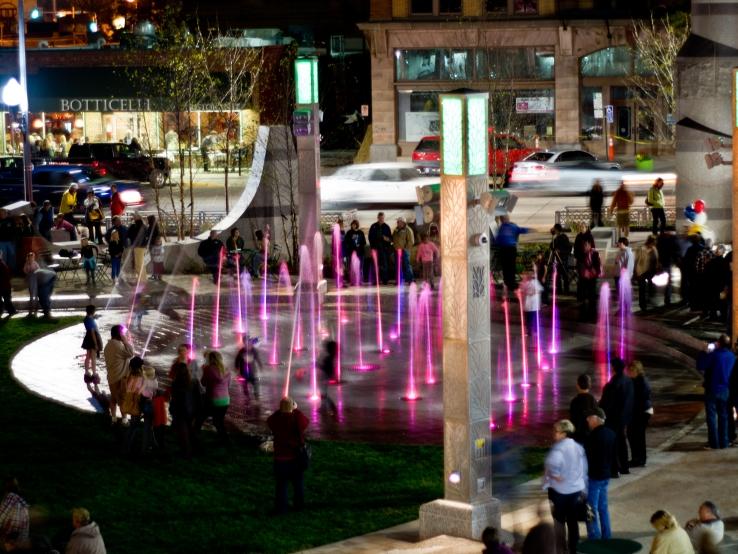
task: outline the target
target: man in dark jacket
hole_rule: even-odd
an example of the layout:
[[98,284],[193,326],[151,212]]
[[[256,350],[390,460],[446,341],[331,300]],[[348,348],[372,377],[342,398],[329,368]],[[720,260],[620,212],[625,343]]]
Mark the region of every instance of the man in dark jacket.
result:
[[208,271],[212,272],[213,281],[217,282],[218,275],[219,258],[224,247],[223,243],[218,237],[218,232],[214,230],[211,230],[208,238],[202,241],[198,247],[198,254],[202,259]]
[[597,401],[590,392],[591,384],[591,377],[587,374],[581,374],[577,379],[576,386],[577,394],[572,400],[570,404],[570,419],[575,427],[575,433],[573,437],[577,442],[583,445],[585,444],[585,440],[589,433],[589,428],[587,422],[587,414],[597,407]]
[[267,425],[272,432],[274,438],[273,442],[274,470],[276,482],[275,509],[276,513],[283,514],[287,512],[288,506],[288,482],[292,483],[294,495],[294,509],[302,510],[304,502],[303,475],[305,468],[300,459],[300,449],[305,440],[304,434],[309,422],[306,416],[297,408],[297,404],[290,397],[285,397],[280,402],[280,408],[267,418]]
[[568,270],[568,262],[572,247],[571,243],[567,235],[563,231],[562,224],[556,223],[551,230],[552,237],[551,248],[556,254],[549,270],[553,272],[553,264],[556,263],[557,283],[557,288],[565,294],[569,294],[570,290],[570,284]]
[[628,450],[626,433],[627,426],[631,423],[633,411],[634,391],[632,380],[624,374],[625,364],[621,358],[613,358],[610,363],[614,374],[610,380],[605,386],[600,401],[600,406],[604,411],[607,417],[606,422],[607,427],[613,430],[616,436],[617,463],[612,467],[612,478],[619,477],[619,473],[629,474]]
[[591,522],[587,522],[588,539],[592,540],[607,539],[611,538],[611,532],[607,498],[609,481],[612,471],[612,464],[615,458],[616,442],[616,437],[614,432],[604,425],[606,415],[602,409],[595,407],[586,413],[586,419],[590,432],[585,444],[588,466],[588,502],[592,507],[595,517]]
[[726,335],[721,335],[715,345],[708,345],[707,350],[699,355],[697,359],[697,369],[704,374],[705,404],[709,448],[715,449],[728,447],[727,408],[730,389],[730,379],[736,357],[730,350],[730,338]]
[[376,255],[379,268],[379,278],[382,284],[387,284],[389,275],[390,260],[392,259],[392,232],[388,224],[385,223],[385,213],[379,212],[377,216],[377,221],[371,225],[368,233],[369,243],[372,250],[372,256]]

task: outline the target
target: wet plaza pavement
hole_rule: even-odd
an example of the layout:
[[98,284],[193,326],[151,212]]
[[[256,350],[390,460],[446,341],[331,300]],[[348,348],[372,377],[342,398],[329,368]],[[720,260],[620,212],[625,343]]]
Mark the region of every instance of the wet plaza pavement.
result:
[[[310,435],[315,438],[389,443],[442,444],[442,369],[439,292],[423,292],[418,303],[410,300],[411,287],[402,287],[399,301],[396,287],[330,288],[325,295],[302,293],[300,318],[295,317],[293,288],[273,282],[257,282],[240,289],[234,278],[224,278],[219,301],[215,285],[200,277],[192,311],[191,277],[182,276],[167,282],[148,282],[135,301],[142,316],[140,330],[130,309],[98,302],[99,326],[105,341],[113,324],[127,324],[137,353],[146,348],[146,359],[165,377],[179,344],[194,342],[198,358],[217,341],[229,367],[239,347],[239,331],[260,339],[257,345],[264,365],[260,374],[260,402],[245,398],[242,381],[234,380],[231,388],[232,402],[228,417],[230,424],[247,432],[264,432],[264,420],[278,406],[290,369],[289,392],[311,420]],[[572,297],[564,297],[557,307],[556,339],[552,339],[550,307],[541,311],[540,364],[535,335],[526,341],[528,376],[525,380],[517,299],[508,303],[509,337],[506,331],[503,304],[492,300],[492,404],[491,423],[494,434],[528,446],[548,444],[551,423],[567,415],[577,374],[591,372],[597,397],[608,375],[602,353],[595,353],[599,326],[576,323]],[[627,340],[634,357],[643,361],[654,389],[655,409],[649,441],[660,444],[669,429],[691,419],[701,408],[699,380],[691,368],[690,358],[678,336],[666,336],[663,326],[635,320]],[[11,366],[17,379],[34,392],[83,410],[99,410],[83,381],[82,324],[48,335],[22,349]],[[320,371],[313,372],[313,337],[317,350],[326,337],[336,338],[340,324],[341,383],[329,385],[329,395],[338,407],[334,418],[319,411],[320,400],[310,399],[319,389]],[[132,305],[134,288],[120,287],[117,292]],[[419,398],[411,402],[406,399],[413,382]],[[616,328],[612,337],[613,351],[619,347]],[[104,375],[104,363],[99,362],[99,371]]]

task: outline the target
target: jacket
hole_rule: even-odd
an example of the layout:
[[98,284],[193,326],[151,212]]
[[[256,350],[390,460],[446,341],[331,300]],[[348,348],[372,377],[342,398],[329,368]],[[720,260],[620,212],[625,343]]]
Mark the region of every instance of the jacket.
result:
[[416,262],[433,262],[435,258],[440,257],[440,253],[437,246],[433,242],[427,241],[429,242],[422,242],[419,246],[416,253]]
[[62,195],[60,204],[59,213],[63,215],[74,211],[76,207],[77,203],[77,192],[70,192],[70,190],[66,190]]
[[545,460],[545,467],[544,488],[551,488],[561,494],[570,494],[585,490],[586,486],[585,479],[588,472],[584,449],[571,438],[566,438],[554,443]]
[[65,554],[106,554],[106,548],[98,525],[94,521],[88,524],[80,527],[73,531],[65,550]]
[[503,223],[498,227],[495,239],[495,245],[499,247],[516,247],[517,245],[519,235],[530,232],[528,228],[520,227],[514,223],[508,221]]
[[664,208],[664,195],[661,189],[653,185],[648,191],[646,201],[647,205],[651,208]]
[[392,234],[390,227],[385,223],[380,224],[379,222],[375,222],[370,227],[368,237],[370,245],[372,249],[379,249],[386,248],[391,244],[385,240],[385,237],[391,240]]
[[402,228],[397,227],[392,234],[392,238],[393,248],[396,250],[411,250],[414,245],[414,232],[407,225]]
[[714,395],[728,395],[730,388],[730,379],[733,368],[736,359],[734,354],[729,350],[725,348],[718,348],[709,353],[701,352],[697,359],[697,368],[704,376],[704,382],[705,394]]
[[691,543],[689,536],[685,530],[677,525],[673,528],[658,532],[654,537],[651,547],[650,554],[694,554],[694,550]]
[[229,389],[231,378],[231,373],[227,370],[222,375],[217,366],[209,365],[203,366],[203,375],[201,379],[201,384],[205,387],[207,397],[213,404],[221,406],[229,405],[230,401]]
[[596,407],[597,407],[597,401],[591,393],[587,392],[578,394],[571,400],[569,411],[569,418],[575,427],[574,439],[581,444],[585,444],[585,440],[589,433],[589,429],[587,423],[586,418],[584,414]]
[[633,203],[634,198],[632,193],[630,193],[627,189],[623,188],[618,188],[612,197],[612,201],[610,207],[610,212],[614,209],[621,210],[628,210]]
[[113,339],[108,341],[104,348],[103,352],[106,365],[109,384],[113,384],[118,382],[128,375],[128,361],[133,357],[134,353],[132,346],[120,340]]
[[616,276],[619,277],[624,268],[626,271],[628,280],[632,279],[634,273],[635,263],[635,257],[630,246],[629,246],[624,249],[619,249],[615,261],[615,267],[617,272]]
[[651,276],[656,272],[658,264],[658,253],[656,247],[649,247],[644,245],[639,248],[636,260],[636,266],[635,270],[636,276]]
[[111,199],[110,205],[111,217],[116,216],[122,215],[125,211],[125,205],[121,198],[120,192],[116,192]]
[[600,425],[592,430],[586,440],[585,444],[588,466],[588,475],[589,479],[599,481],[611,479],[611,467],[612,463],[615,459],[616,445],[616,436],[613,430],[608,428],[604,425]]
[[634,416],[641,416],[653,407],[652,400],[652,392],[650,384],[647,378],[643,374],[633,378],[634,394]]
[[267,420],[267,424],[274,436],[274,457],[275,461],[291,461],[296,459],[299,447],[304,443],[304,433],[309,423],[307,418],[299,409],[295,409],[290,413],[279,411],[274,412]]
[[600,402],[600,406],[606,414],[606,425],[612,429],[617,429],[631,423],[633,414],[634,392],[633,383],[630,377],[623,374],[616,373],[604,387]]

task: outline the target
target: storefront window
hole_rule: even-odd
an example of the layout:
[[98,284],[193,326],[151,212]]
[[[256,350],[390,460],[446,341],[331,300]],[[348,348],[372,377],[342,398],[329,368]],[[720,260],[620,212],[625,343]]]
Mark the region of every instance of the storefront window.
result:
[[412,0],[411,5],[411,13],[421,15],[433,14],[433,0]]
[[522,48],[494,48],[486,50],[478,50],[476,55],[477,75],[479,79],[527,79],[554,80],[554,54],[552,48],[530,47]]
[[462,10],[462,4],[461,0],[439,0],[439,10],[441,14],[460,14]]
[[507,0],[486,0],[486,8],[487,12],[491,14],[501,15],[507,13]]
[[582,127],[580,131],[580,139],[585,141],[592,140],[601,140],[603,132],[603,123],[604,111],[602,89],[601,87],[583,87],[581,97],[581,114],[580,118]]
[[398,98],[398,132],[400,141],[417,142],[424,136],[440,134],[439,121],[439,108],[438,104],[440,92],[434,91],[430,92],[422,91],[399,91]]
[[473,58],[468,50],[441,50],[429,49],[427,50],[396,50],[396,57],[397,62],[396,73],[397,81],[436,80],[471,80],[472,72],[471,62]]
[[514,0],[514,15],[536,15],[538,12],[538,0]]
[[554,93],[552,89],[530,89],[526,90],[508,90],[491,92],[490,99],[491,121],[497,131],[514,134],[528,141],[538,138],[553,139],[555,126],[554,99]]
[[581,60],[581,74],[585,77],[623,77],[631,74],[633,69],[633,51],[628,47],[621,46],[602,49],[585,56]]

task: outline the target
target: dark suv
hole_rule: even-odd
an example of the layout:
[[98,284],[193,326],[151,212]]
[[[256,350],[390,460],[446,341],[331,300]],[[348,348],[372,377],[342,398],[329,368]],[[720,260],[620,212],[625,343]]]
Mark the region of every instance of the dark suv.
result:
[[161,187],[170,175],[170,166],[167,158],[152,157],[124,143],[86,143],[84,144],[73,144],[70,149],[67,162],[74,164],[90,164],[94,167],[104,168],[109,173],[120,178],[147,181],[154,187]]

